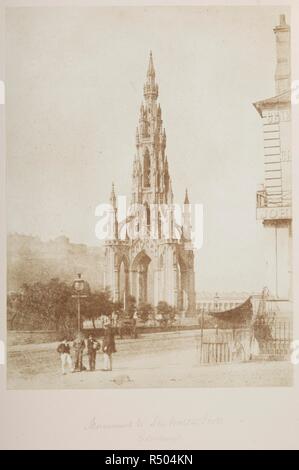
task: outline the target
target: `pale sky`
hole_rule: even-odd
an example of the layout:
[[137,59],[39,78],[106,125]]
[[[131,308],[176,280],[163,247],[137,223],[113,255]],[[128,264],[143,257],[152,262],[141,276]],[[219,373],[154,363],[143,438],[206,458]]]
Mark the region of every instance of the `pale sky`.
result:
[[72,242],[94,245],[99,243],[95,236],[95,206],[108,200],[113,180],[118,194],[130,194],[133,157],[135,153],[135,135],[149,55],[152,49],[167,140],[167,152],[175,202],[181,203],[187,186],[191,203],[204,203],[204,244],[197,256],[196,289],[215,291],[257,291],[264,286],[264,266],[262,257],[264,249],[264,233],[262,225],[255,219],[255,195],[258,184],[263,183],[263,149],[261,119],[251,103],[274,95],[275,41],[273,29],[279,22],[279,14],[286,13],[289,24],[289,11],[284,7],[182,7],[116,8],[72,7],[30,8],[7,8],[6,26],[7,146],[7,210],[9,231],[37,235],[45,241],[65,234]]

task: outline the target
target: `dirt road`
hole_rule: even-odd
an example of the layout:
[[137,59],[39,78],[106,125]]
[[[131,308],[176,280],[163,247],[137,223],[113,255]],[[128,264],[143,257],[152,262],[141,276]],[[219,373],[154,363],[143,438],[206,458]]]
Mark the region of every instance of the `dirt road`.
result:
[[[8,389],[90,389],[113,388],[190,387],[235,387],[252,386],[256,387],[275,386],[292,386],[292,365],[288,362],[253,362],[218,365],[200,365],[199,360],[198,339],[199,331],[185,331],[174,333],[158,333],[144,335],[136,340],[127,339],[116,340],[117,352],[113,358],[113,372],[102,372],[103,362],[103,355],[98,353],[96,371],[92,372],[86,371],[61,375],[59,355],[56,351],[57,343],[16,346],[10,347],[8,351]],[[87,367],[88,359],[85,354],[84,360]]]

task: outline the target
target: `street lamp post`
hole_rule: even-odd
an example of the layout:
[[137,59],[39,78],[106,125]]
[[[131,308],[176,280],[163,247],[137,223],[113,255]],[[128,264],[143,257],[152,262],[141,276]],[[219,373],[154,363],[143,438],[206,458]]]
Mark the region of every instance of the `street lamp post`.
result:
[[85,282],[82,278],[80,273],[78,273],[78,276],[73,283],[73,288],[76,293],[71,296],[77,299],[77,324],[78,334],[80,333],[81,329],[81,312],[80,307],[81,309],[80,303],[80,299],[88,296],[86,295],[85,290]]
[[203,344],[204,322],[204,305],[201,310],[201,334],[200,351],[200,362],[203,362]]
[[[219,312],[220,310],[220,298],[218,294],[219,293],[216,293],[214,299],[214,312]],[[218,320],[216,315],[216,338],[218,335]]]
[[217,312],[219,311],[220,304],[219,303],[220,298],[217,292],[214,297],[214,311]]

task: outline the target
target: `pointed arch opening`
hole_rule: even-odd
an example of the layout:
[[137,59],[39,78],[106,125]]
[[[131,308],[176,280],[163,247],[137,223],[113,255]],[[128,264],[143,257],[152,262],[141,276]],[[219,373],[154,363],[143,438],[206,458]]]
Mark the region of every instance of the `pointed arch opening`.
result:
[[178,278],[177,277],[178,295],[178,306],[179,310],[184,311],[186,311],[188,304],[188,285],[187,270],[187,266],[185,262],[180,255],[178,258],[178,262],[177,266],[178,266],[177,274]]
[[145,204],[146,214],[146,222],[147,228],[149,231],[151,224],[151,215],[150,208],[148,204],[148,203]]
[[150,165],[150,157],[148,149],[145,150],[143,161],[143,183],[144,187],[149,187],[150,185],[150,170],[151,172]]
[[164,257],[162,253],[161,252],[159,259],[159,269],[163,269],[164,267]]
[[159,209],[158,212],[158,239],[161,239],[162,237],[162,227],[161,214]]
[[153,282],[151,272],[151,258],[142,250],[135,258],[132,264],[132,283],[133,294],[137,300],[138,304],[152,301],[151,289]]
[[119,277],[119,300],[125,305],[127,299],[129,294],[129,263],[127,258],[124,254],[120,260],[120,261],[118,269]]

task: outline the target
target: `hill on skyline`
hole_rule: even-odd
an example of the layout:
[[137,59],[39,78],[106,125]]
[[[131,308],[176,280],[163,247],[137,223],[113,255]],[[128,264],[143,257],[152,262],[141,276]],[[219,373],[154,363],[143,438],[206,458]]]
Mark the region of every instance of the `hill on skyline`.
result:
[[46,241],[42,241],[39,237],[14,233],[7,236],[7,291],[9,292],[18,290],[24,283],[46,282],[53,278],[58,278],[62,281],[71,284],[78,273],[82,273],[82,277],[89,283],[92,289],[99,289],[103,286],[104,250],[103,246],[95,247],[88,246],[84,244],[77,244],[70,242],[69,238],[65,236],[60,236],[52,240]]

